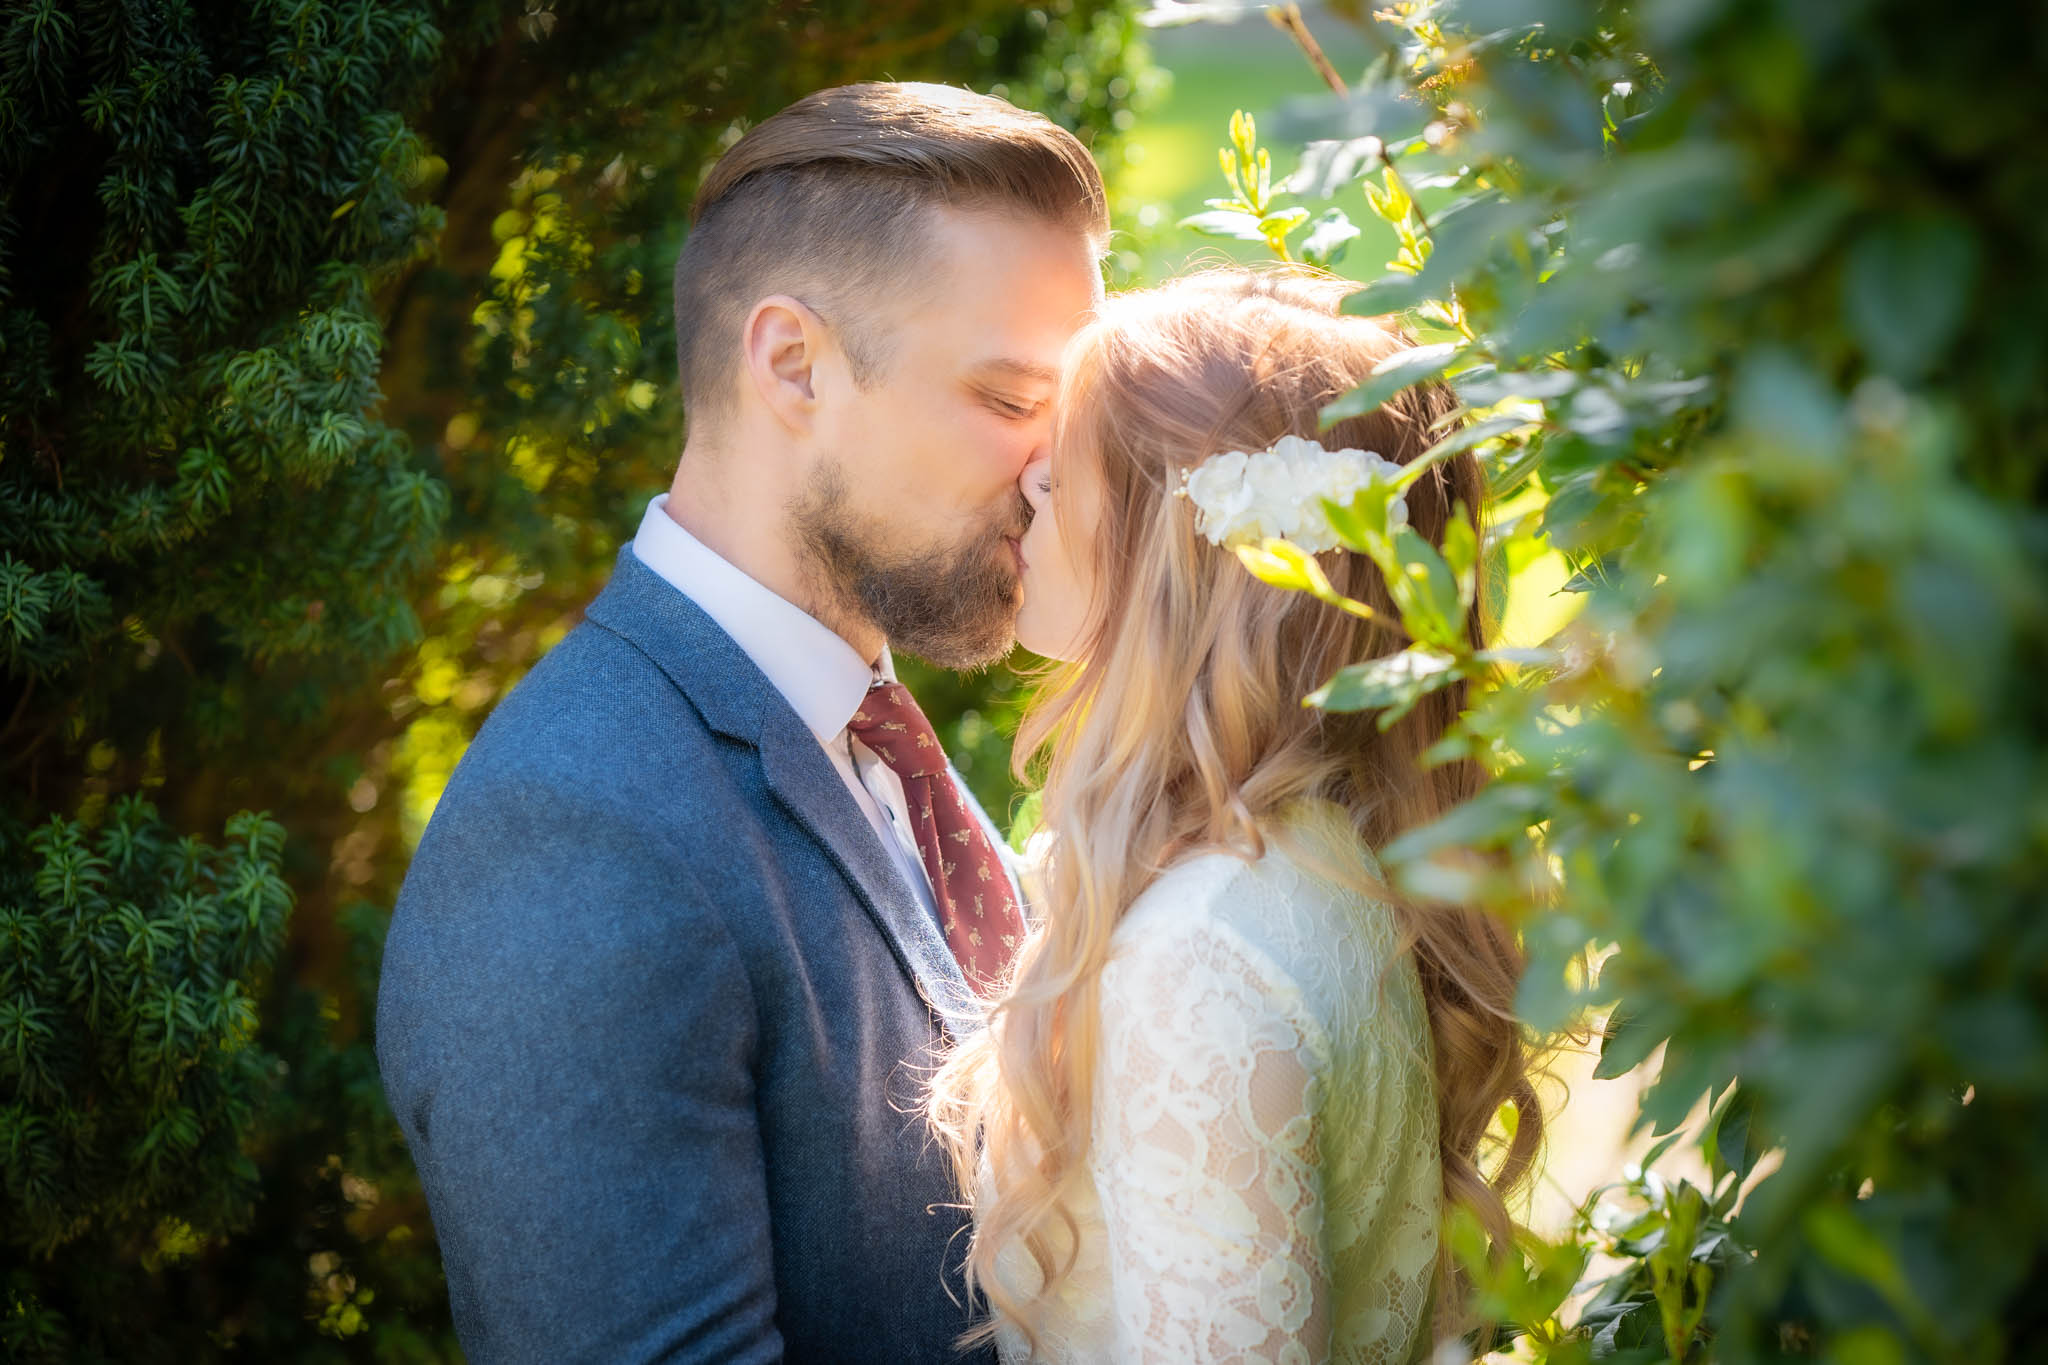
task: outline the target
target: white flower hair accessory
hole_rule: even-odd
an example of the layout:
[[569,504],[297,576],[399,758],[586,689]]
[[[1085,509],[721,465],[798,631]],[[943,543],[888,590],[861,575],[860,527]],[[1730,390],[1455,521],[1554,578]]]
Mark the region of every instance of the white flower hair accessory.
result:
[[[1403,467],[1377,454],[1357,449],[1329,450],[1313,440],[1288,434],[1259,452],[1229,451],[1210,456],[1185,474],[1176,495],[1188,498],[1197,509],[1197,531],[1214,544],[1233,547],[1281,537],[1313,554],[1335,549],[1341,544],[1322,507],[1323,498],[1344,505],[1370,483],[1393,483]],[[1388,502],[1389,527],[1406,524],[1407,510],[1404,497],[1397,495]]]

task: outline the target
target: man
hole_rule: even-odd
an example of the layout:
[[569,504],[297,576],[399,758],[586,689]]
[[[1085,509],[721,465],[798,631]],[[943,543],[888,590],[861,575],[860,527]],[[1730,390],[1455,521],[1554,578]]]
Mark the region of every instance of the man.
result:
[[812,94],[742,137],[705,179],[674,285],[688,436],[670,493],[655,501],[584,622],[496,710],[455,773],[410,870],[387,944],[378,1015],[379,1063],[433,1211],[459,1335],[473,1361],[945,1361],[974,1317],[958,1273],[964,1213],[917,1111],[919,1076],[1006,962],[1023,924],[991,833],[890,667],[890,643],[947,666],[974,667],[1008,651],[1018,602],[1017,541],[1029,516],[1016,481],[1045,444],[1059,352],[1097,300],[1106,221],[1100,176],[1072,136],[1000,101],[940,87],[871,83]]

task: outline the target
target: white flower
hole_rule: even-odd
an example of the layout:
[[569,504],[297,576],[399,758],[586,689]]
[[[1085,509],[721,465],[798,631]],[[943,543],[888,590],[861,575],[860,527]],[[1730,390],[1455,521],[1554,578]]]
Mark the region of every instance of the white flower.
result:
[[[1284,538],[1314,554],[1337,548],[1340,543],[1322,508],[1322,499],[1345,504],[1370,483],[1389,483],[1400,473],[1400,466],[1372,452],[1353,449],[1331,451],[1310,439],[1288,434],[1260,452],[1229,451],[1213,455],[1187,473],[1178,494],[1188,497],[1197,510],[1197,532],[1218,545],[1254,544],[1265,538]],[[1407,512],[1404,498],[1397,496],[1389,501],[1390,525],[1405,525]]]
[[1198,510],[1198,530],[1217,543],[1233,538],[1248,538],[1240,520],[1252,507],[1252,494],[1244,479],[1247,456],[1242,452],[1229,452],[1211,458],[1187,474],[1181,493],[1193,501]]
[[1250,495],[1251,511],[1258,536],[1279,536],[1285,534],[1283,527],[1291,526],[1298,520],[1302,481],[1297,477],[1298,473],[1280,454],[1268,451],[1250,454],[1244,476],[1244,484]]

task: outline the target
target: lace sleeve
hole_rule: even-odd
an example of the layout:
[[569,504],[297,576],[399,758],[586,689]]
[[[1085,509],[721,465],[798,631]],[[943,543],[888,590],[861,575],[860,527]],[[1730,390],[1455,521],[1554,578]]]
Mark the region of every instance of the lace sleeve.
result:
[[1129,937],[1103,974],[1092,1166],[1101,1199],[1120,1361],[1326,1361],[1331,1337],[1330,1268],[1325,1246],[1317,1109],[1329,1047],[1297,988],[1261,953],[1227,925],[1177,917]]

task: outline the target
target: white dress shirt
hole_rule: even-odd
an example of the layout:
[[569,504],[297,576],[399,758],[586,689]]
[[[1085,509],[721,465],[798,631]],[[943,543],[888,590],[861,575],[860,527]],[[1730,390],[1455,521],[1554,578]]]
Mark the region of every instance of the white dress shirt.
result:
[[877,755],[849,734],[847,726],[874,681],[896,681],[887,647],[872,666],[841,636],[710,549],[666,513],[667,493],[651,500],[631,547],[637,559],[688,597],[740,646],[816,737],[903,877],[931,915],[937,916],[933,893],[916,844],[900,779]]

